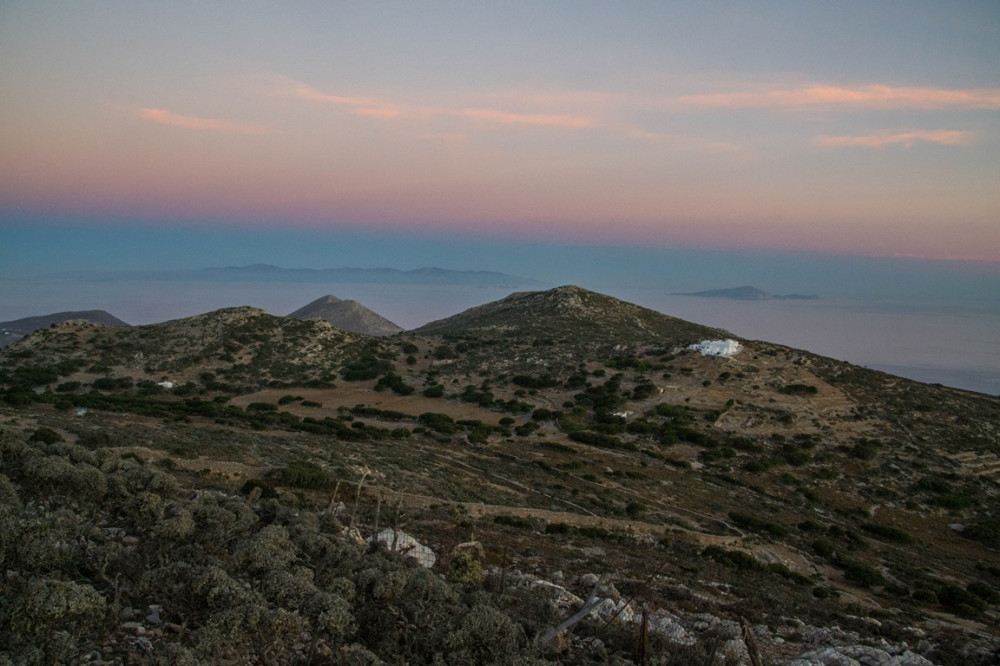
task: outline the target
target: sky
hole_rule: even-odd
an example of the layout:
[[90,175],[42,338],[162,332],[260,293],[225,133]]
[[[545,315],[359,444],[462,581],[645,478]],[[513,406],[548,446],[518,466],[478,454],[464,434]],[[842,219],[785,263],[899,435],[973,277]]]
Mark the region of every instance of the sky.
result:
[[[445,267],[490,269],[472,246],[697,249],[716,252],[788,252],[1000,262],[1000,2],[985,1],[699,2],[263,2],[23,1],[0,1],[0,274],[35,267],[76,269],[265,261],[268,246],[287,267],[390,264],[409,247]],[[318,256],[315,241],[356,250]],[[299,238],[299,256],[281,237]]]

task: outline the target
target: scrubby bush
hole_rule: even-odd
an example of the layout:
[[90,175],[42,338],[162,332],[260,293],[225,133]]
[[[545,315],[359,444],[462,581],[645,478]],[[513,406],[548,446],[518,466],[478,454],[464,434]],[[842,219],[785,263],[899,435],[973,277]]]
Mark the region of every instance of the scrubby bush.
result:
[[807,396],[816,394],[818,390],[815,386],[802,384],[788,384],[779,389],[780,393],[788,395]]
[[438,384],[425,388],[422,393],[424,397],[433,398],[439,398],[443,396],[446,388],[442,385]]
[[37,428],[28,440],[32,442],[38,442],[46,444],[50,444],[64,441],[62,436],[53,429],[44,426]]
[[7,600],[8,614],[3,611],[3,623],[9,627],[8,642],[12,649],[36,654],[34,661],[41,663],[64,663],[89,647],[94,647],[100,633],[96,630],[104,624],[107,604],[103,596],[89,584],[49,578],[37,578],[28,582],[14,597]]
[[784,525],[742,512],[730,512],[728,515],[735,525],[746,529],[764,532],[776,538],[781,538],[788,535],[788,530]]
[[450,416],[440,413],[432,413],[428,412],[420,415],[417,419],[425,426],[437,432],[444,434],[452,434],[458,431],[458,426]]
[[549,374],[539,376],[519,374],[512,377],[511,381],[516,385],[524,388],[541,389],[554,387],[559,385],[559,380],[553,376]]
[[845,578],[850,581],[865,587],[870,587],[882,584],[886,581],[881,574],[874,568],[863,562],[840,555],[834,557],[834,564],[843,570]]
[[303,489],[322,489],[332,486],[332,480],[329,474],[317,464],[309,461],[296,461],[283,468],[274,470],[267,475],[280,484]]
[[627,443],[612,435],[587,431],[577,431],[575,432],[570,432],[568,436],[570,440],[597,447],[611,449],[636,450],[635,444]]
[[532,525],[530,520],[517,516],[500,514],[494,517],[493,522],[496,524],[519,528],[530,529]]
[[894,526],[876,523],[866,523],[861,525],[862,529],[870,534],[887,541],[891,541],[896,543],[907,544],[913,543],[914,539],[912,535],[904,530]]
[[983,519],[966,527],[962,532],[962,536],[971,540],[977,541],[991,547],[996,548],[1000,547],[1000,520],[994,519]]
[[854,458],[867,461],[873,460],[877,455],[881,444],[876,440],[870,440],[862,438],[856,445],[849,450],[849,455]]

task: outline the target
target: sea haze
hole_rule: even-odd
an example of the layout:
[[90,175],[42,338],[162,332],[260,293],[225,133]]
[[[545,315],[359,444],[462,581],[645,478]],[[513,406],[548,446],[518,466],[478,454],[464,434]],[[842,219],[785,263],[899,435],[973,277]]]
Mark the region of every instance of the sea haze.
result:
[[[114,279],[90,280],[36,277],[0,280],[0,322],[66,310],[103,309],[131,324],[149,324],[231,306],[250,305],[283,316],[326,294],[357,301],[408,330],[516,292],[573,283],[694,322],[727,330],[740,337],[771,341],[913,379],[1000,395],[1000,274],[991,266],[849,259],[841,263],[828,259],[806,263],[800,258],[766,257],[728,263],[722,254],[670,253],[630,253],[576,248],[550,262],[530,262],[538,271],[496,252],[488,269],[526,278],[524,286],[486,286],[430,284],[381,284],[350,282],[263,282]],[[749,284],[771,293],[806,293],[818,295],[819,299],[745,301],[675,295],[679,292],[726,288]]]

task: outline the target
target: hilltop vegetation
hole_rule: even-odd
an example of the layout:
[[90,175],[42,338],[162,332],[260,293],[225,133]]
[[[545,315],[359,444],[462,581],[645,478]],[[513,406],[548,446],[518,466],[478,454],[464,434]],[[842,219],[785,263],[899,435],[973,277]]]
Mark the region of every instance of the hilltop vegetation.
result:
[[[132,330],[73,324],[40,331],[0,354],[3,548],[5,567],[0,647],[16,662],[53,664],[105,649],[104,658],[141,663],[380,663],[642,663],[639,626],[648,615],[647,664],[749,663],[753,651],[772,664],[831,650],[876,660],[878,649],[907,663],[988,663],[997,656],[1000,528],[1000,399],[920,384],[772,344],[749,341],[733,360],[688,352],[687,344],[721,333],[573,287],[518,294],[413,332],[379,339],[239,308]],[[404,529],[438,555],[431,570],[365,541],[386,527]],[[573,614],[593,592],[598,607],[559,639],[541,638]]]
[[103,310],[91,310],[87,311],[69,311],[40,316],[30,317],[0,323],[0,349],[39,329],[70,320],[82,320],[109,326],[128,326],[128,324],[107,312]]

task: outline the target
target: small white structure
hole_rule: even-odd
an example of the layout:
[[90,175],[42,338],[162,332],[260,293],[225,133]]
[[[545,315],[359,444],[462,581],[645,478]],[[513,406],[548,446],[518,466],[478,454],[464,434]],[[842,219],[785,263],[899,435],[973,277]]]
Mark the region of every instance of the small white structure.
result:
[[693,344],[687,348],[693,351],[698,351],[703,355],[707,355],[721,357],[732,357],[739,353],[742,349],[742,345],[737,341],[730,339],[722,340],[704,340],[699,343]]
[[165,389],[173,389],[175,386],[174,382],[168,381],[163,381],[156,384],[159,386]]

